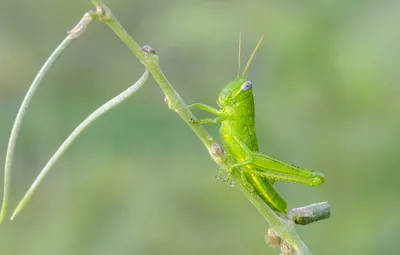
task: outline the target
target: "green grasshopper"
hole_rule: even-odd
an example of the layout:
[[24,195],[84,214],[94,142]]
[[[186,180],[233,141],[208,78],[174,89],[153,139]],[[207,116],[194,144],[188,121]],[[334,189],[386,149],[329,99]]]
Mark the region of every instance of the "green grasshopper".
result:
[[255,120],[254,99],[252,91],[252,82],[245,77],[251,63],[265,36],[264,34],[253,51],[241,76],[240,73],[241,35],[239,41],[238,74],[236,79],[232,81],[220,92],[217,103],[221,109],[216,109],[204,104],[196,103],[189,106],[191,108],[197,108],[213,114],[219,117],[211,119],[191,120],[195,123],[202,124],[221,124],[220,131],[220,135],[227,155],[235,160],[236,164],[231,168],[230,173],[235,167],[240,167],[242,179],[249,188],[256,193],[273,209],[278,212],[286,213],[287,209],[287,203],[276,191],[272,185],[276,180],[287,182],[298,183],[313,186],[320,186],[324,181],[324,175],[320,173],[315,172],[292,165],[277,159],[258,152],[258,143],[255,128]]

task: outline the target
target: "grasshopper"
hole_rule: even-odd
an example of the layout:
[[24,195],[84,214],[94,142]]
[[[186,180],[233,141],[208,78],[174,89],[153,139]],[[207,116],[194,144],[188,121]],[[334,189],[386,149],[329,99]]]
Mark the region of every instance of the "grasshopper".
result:
[[215,118],[209,119],[191,120],[195,123],[200,124],[221,124],[220,131],[220,136],[226,152],[228,156],[234,159],[236,163],[232,167],[228,176],[236,167],[240,168],[242,178],[245,184],[249,187],[251,191],[255,192],[273,209],[278,212],[286,213],[287,209],[287,203],[277,192],[272,185],[276,180],[280,181],[304,184],[312,186],[320,186],[324,181],[324,175],[320,173],[298,167],[259,152],[258,146],[258,142],[255,130],[255,119],[254,98],[252,90],[252,82],[246,78],[246,74],[253,59],[265,36],[265,33],[257,44],[246,65],[242,75],[240,75],[241,41],[241,34],[239,40],[238,73],[237,78],[224,87],[220,93],[217,102],[220,109],[216,109],[205,104],[197,103],[190,105],[189,108],[197,108],[218,116]]

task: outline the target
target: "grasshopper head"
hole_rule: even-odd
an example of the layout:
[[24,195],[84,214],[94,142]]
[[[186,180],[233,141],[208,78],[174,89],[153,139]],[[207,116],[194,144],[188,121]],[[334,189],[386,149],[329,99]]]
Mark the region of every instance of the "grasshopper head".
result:
[[241,35],[240,33],[239,43],[238,66],[238,75],[236,79],[230,82],[227,86],[223,88],[219,95],[217,103],[221,108],[233,105],[240,101],[244,100],[250,96],[252,96],[252,82],[245,77],[249,67],[254,57],[262,42],[265,37],[265,34],[262,36],[254,50],[247,63],[242,75],[240,75],[240,69],[241,47]]
[[233,105],[240,101],[241,101],[247,98],[252,95],[252,82],[242,77],[238,77],[238,78],[230,82],[227,86],[223,88],[219,95],[217,103],[221,108]]

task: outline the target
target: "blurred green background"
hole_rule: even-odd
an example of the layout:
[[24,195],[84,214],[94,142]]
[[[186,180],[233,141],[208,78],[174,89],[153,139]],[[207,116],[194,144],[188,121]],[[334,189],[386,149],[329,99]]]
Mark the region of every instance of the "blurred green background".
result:
[[[220,89],[236,76],[238,33],[243,32],[243,57],[246,61],[262,33],[267,32],[267,37],[248,74],[253,83],[256,101],[257,129],[261,151],[301,166],[325,173],[327,181],[321,188],[314,188],[284,183],[275,185],[292,207],[328,200],[332,208],[332,219],[304,227],[298,227],[298,232],[314,254],[398,254],[400,225],[398,213],[400,146],[400,72],[398,62],[400,58],[400,1],[394,1],[222,1],[153,1],[105,1],[134,39],[142,45],[149,44],[157,50],[163,71],[187,103],[200,102],[214,105]],[[198,139],[177,115],[168,109],[163,101],[163,94],[151,78],[140,92],[98,121],[85,132],[56,165],[25,209],[14,222],[6,221],[0,226],[0,254],[32,254],[97,254],[277,254],[278,250],[269,248],[263,238],[268,226],[256,210],[237,189],[214,179],[218,169]],[[143,72],[143,66],[105,25],[95,22],[80,39],[76,41],[43,81],[27,112],[16,149],[13,171],[11,205],[12,209],[54,151],[80,121],[98,106],[134,82]],[[78,0],[60,1],[41,0],[25,1],[1,0],[0,8],[0,165],[4,164],[7,142],[15,115],[29,85],[45,60],[85,11],[93,8],[90,2]],[[219,128],[208,126],[209,131],[217,137]],[[196,112],[201,118],[208,115]]]

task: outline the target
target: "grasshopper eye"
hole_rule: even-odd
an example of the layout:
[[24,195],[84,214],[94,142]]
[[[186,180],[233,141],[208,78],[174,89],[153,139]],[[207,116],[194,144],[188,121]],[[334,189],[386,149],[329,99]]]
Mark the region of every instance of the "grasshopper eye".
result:
[[241,89],[242,91],[246,91],[252,88],[252,83],[251,81],[247,81],[242,85]]

